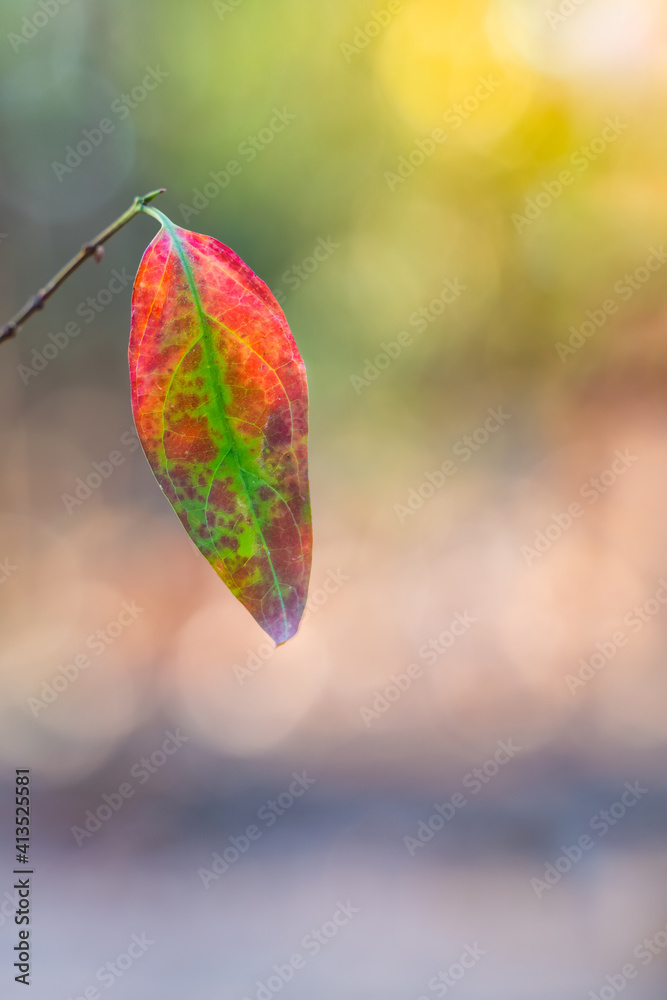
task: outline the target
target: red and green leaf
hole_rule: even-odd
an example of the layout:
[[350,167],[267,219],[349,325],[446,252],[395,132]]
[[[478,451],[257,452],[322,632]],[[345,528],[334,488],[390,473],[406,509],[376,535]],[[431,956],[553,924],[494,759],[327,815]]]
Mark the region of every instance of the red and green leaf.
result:
[[134,285],[129,356],[133,414],[143,448],[156,478],[195,544],[234,594],[278,644],[295,634],[305,605],[310,569],[312,538],[307,467],[307,385],[305,368],[282,310],[268,288],[234,252],[215,239],[179,228],[156,210],[148,209],[164,226],[144,253]]

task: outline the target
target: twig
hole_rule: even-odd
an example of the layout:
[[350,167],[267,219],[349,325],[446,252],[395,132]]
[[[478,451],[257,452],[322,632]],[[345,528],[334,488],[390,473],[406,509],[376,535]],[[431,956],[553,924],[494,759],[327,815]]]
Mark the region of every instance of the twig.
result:
[[166,188],[160,188],[141,197],[136,197],[131,207],[113,223],[92,240],[83,245],[79,253],[54,276],[0,331],[0,342],[13,337],[28,318],[34,313],[42,309],[45,303],[63,282],[83,263],[92,255],[97,261],[101,260],[103,254],[102,245],[133,218],[142,211],[143,207],[159,195],[165,192]]

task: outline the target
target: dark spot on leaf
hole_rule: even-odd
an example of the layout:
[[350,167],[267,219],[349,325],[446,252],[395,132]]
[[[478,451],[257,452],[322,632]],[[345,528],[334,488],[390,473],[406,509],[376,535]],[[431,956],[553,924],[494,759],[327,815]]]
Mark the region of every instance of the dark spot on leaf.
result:
[[271,450],[280,449],[291,442],[291,427],[289,414],[282,412],[274,412],[269,417],[264,430],[266,447]]

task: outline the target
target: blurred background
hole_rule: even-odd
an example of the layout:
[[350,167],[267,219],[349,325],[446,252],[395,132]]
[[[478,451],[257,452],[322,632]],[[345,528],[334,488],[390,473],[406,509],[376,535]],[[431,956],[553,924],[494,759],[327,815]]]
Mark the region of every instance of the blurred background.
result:
[[0,303],[5,322],[81,246],[148,189],[167,187],[157,206],[181,226],[215,236],[238,252],[278,295],[308,367],[311,399],[310,451],[315,547],[309,606],[298,636],[277,651],[195,550],[159,490],[133,434],[126,359],[131,283],[155,222],[140,216],[108,243],[103,261],[83,266],[0,353],[0,753],[3,769],[0,977],[13,997],[13,774],[30,766],[33,779],[34,999],[140,1000],[267,1000],[271,997],[405,1000],[448,995],[479,1000],[662,999],[667,974],[667,727],[664,660],[667,641],[667,291],[666,5],[658,0],[319,0],[5,1],[0,10]]

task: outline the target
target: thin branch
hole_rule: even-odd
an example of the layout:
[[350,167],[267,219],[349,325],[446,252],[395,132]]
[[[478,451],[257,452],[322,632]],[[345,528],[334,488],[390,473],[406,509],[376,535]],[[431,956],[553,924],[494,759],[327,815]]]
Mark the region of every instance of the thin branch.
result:
[[0,331],[0,342],[13,337],[28,318],[34,313],[42,309],[45,303],[63,282],[91,256],[98,261],[102,259],[103,252],[102,245],[144,209],[142,208],[159,195],[165,192],[166,188],[160,188],[141,197],[136,197],[131,207],[113,223],[92,240],[84,245],[76,256],[67,264],[35,295],[26,304]]

